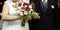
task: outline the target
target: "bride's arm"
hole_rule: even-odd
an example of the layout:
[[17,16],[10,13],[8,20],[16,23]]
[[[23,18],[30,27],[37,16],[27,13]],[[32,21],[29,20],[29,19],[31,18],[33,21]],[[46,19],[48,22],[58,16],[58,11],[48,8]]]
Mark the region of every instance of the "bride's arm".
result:
[[16,20],[22,18],[19,16],[12,16],[8,15],[9,8],[6,3],[5,3],[3,7],[2,16],[2,20]]

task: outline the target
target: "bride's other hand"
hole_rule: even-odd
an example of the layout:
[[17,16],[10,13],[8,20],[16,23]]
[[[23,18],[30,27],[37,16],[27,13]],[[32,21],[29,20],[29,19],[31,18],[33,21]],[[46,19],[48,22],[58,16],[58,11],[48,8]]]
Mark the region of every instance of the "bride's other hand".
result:
[[27,18],[30,20],[32,20],[32,17],[30,16]]
[[25,20],[27,21],[32,20],[32,16],[28,16],[27,20],[26,18]]
[[23,16],[19,16],[19,19],[23,19]]
[[31,16],[35,19],[40,19],[40,16],[36,14],[36,15]]

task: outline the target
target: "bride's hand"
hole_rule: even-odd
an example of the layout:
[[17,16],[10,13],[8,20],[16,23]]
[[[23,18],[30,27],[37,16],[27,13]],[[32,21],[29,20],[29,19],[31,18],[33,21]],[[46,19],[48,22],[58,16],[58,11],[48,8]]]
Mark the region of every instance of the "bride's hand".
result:
[[19,19],[23,19],[23,16],[19,16]]
[[30,16],[27,18],[30,20],[32,20],[32,17]]

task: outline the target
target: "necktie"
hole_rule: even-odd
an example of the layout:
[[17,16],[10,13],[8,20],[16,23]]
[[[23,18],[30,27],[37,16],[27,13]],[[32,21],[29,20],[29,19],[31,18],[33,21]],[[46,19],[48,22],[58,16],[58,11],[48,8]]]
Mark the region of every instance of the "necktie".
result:
[[45,0],[43,0],[43,3],[42,1],[44,9],[47,9],[48,5],[47,1]]

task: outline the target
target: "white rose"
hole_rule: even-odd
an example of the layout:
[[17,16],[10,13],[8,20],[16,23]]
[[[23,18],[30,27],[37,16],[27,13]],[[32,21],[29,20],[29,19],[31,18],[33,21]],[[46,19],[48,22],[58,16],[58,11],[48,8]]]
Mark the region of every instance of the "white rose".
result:
[[23,12],[20,12],[20,16],[23,16]]
[[21,16],[23,16],[23,12],[19,10],[18,9],[18,14]]
[[24,15],[27,15],[29,13],[26,11],[24,11]]

